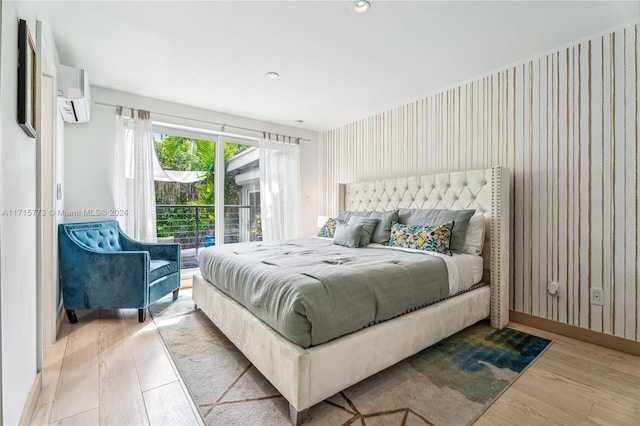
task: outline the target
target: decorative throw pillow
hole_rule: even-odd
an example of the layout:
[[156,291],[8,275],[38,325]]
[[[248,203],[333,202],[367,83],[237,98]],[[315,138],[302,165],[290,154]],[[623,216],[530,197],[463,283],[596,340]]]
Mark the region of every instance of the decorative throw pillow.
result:
[[374,218],[370,218],[358,216],[351,216],[348,222],[349,225],[353,225],[362,224],[363,226],[362,232],[360,240],[359,246],[363,247],[370,244],[373,233],[380,219]]
[[333,240],[334,244],[348,247],[355,248],[359,247],[361,236],[363,230],[364,224],[358,224],[338,223]]
[[317,235],[320,237],[333,238],[336,228],[339,223],[346,223],[346,221],[335,218],[329,218],[327,222],[322,226]]
[[451,251],[462,254],[469,222],[476,209],[460,210],[434,209],[399,209],[397,222],[408,224],[430,225],[449,222],[453,222],[456,226],[452,226],[452,230],[450,240],[450,247]]
[[372,235],[371,240],[372,243],[377,243],[387,245],[389,240],[389,235],[392,223],[398,221],[398,209],[384,212],[376,211],[365,211],[359,212],[345,211],[339,212],[338,219],[346,221],[350,220],[350,218],[355,216],[360,217],[365,217],[378,219],[378,222]]
[[414,225],[407,225],[394,222],[391,228],[390,235],[389,246],[407,248],[437,252],[443,254],[451,255],[450,246],[451,230],[453,226],[453,222],[449,222],[439,225],[432,226]]

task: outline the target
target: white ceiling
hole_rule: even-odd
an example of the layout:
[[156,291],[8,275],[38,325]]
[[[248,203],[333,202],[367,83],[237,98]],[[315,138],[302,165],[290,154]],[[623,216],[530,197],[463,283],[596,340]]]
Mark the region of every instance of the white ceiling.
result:
[[[301,127],[317,130],[330,129],[420,98],[448,87],[594,34],[640,19],[640,2],[466,2],[372,1],[371,10],[364,14],[353,13],[350,1],[288,1],[274,2],[216,1],[70,2],[50,1],[45,3],[62,64],[86,69],[92,84],[197,107],[288,125],[299,119],[305,120]],[[276,71],[282,76],[276,81],[265,76],[267,71]]]

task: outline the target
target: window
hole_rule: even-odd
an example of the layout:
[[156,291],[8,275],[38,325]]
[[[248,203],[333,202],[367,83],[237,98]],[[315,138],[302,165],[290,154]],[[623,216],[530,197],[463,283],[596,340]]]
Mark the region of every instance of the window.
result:
[[259,165],[258,149],[252,141],[218,135],[183,131],[156,126],[154,137],[156,149],[155,179],[158,237],[160,241],[173,241],[181,244],[183,269],[197,268],[197,253],[200,248],[213,245],[261,240]]

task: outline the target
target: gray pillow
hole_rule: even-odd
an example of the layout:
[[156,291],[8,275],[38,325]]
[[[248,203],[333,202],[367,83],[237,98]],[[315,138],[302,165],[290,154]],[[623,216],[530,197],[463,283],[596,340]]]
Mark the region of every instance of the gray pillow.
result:
[[341,223],[337,225],[334,235],[333,242],[334,244],[348,247],[355,248],[359,247],[360,240],[363,228],[363,224],[355,224]]
[[448,222],[453,220],[454,224],[451,234],[450,250],[458,253],[462,253],[465,244],[466,234],[470,219],[475,212],[475,209],[465,210],[427,209],[399,209],[397,222],[409,225],[436,225]]
[[[390,238],[390,234],[392,222],[398,222],[398,210],[392,210],[394,211],[382,212],[373,212],[367,217],[380,219],[377,225],[370,242],[388,245]],[[464,238],[463,243],[464,245]]]
[[362,247],[367,246],[371,241],[372,236],[379,221],[379,219],[375,218],[370,218],[358,216],[351,216],[348,222],[351,225],[363,224],[363,227],[359,245]]
[[343,221],[348,222],[352,216],[367,217],[371,214],[371,211],[362,211],[358,212],[354,211],[340,211],[337,218],[338,219]]
[[372,243],[376,243],[388,245],[392,223],[393,222],[399,222],[398,217],[398,210],[386,211],[388,212],[368,211],[357,212],[347,211],[339,212],[338,219],[346,221],[349,221],[351,217],[356,216],[360,217],[377,218],[379,221],[373,233],[371,240]]

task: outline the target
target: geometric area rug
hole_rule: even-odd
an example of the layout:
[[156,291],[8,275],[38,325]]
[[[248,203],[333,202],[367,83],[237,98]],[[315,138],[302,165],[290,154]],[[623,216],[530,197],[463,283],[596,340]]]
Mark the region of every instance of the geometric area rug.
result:
[[[551,341],[512,329],[494,330],[488,323],[480,322],[382,371],[310,408],[305,425],[465,425],[474,422],[536,357],[544,351]],[[195,309],[189,289],[183,289],[178,300],[172,303],[170,295],[149,308],[161,336],[169,350],[176,366],[196,405],[205,424],[212,425],[289,425],[288,403],[278,392],[201,311]]]

